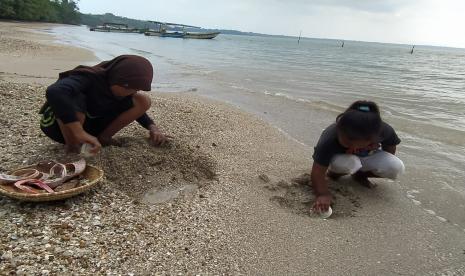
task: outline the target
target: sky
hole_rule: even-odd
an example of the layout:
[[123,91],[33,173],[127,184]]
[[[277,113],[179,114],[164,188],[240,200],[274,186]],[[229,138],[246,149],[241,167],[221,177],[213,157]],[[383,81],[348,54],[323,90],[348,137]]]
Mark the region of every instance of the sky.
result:
[[465,48],[465,0],[227,0],[198,0],[194,1],[182,0],[161,1],[157,0],[79,0],[78,5],[81,12],[96,14],[108,13],[138,19],[180,23],[208,28],[229,29],[271,34],[298,36],[301,30],[304,37],[326,38],[410,44],[420,44],[457,47]]

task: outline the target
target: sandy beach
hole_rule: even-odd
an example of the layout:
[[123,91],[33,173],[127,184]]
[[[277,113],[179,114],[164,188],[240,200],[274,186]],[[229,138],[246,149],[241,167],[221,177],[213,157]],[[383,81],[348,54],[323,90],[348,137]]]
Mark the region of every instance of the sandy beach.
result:
[[[152,107],[149,113],[162,130],[176,138],[162,149],[148,146],[145,131],[135,123],[117,135],[124,147],[108,147],[88,162],[103,168],[106,179],[94,190],[69,200],[45,204],[22,203],[0,196],[0,275],[58,275],[73,274],[148,275],[461,275],[465,274],[465,232],[417,208],[400,189],[403,179],[393,182],[379,180],[377,189],[369,190],[345,179],[330,185],[336,199],[333,216],[326,221],[309,213],[313,198],[305,173],[310,173],[312,149],[294,140],[256,116],[224,103],[198,96],[195,92],[181,93],[159,93],[151,91]],[[52,28],[51,24],[0,22],[0,164],[0,172],[60,156],[64,148],[47,138],[40,132],[38,110],[43,103],[46,86],[55,81],[59,72],[96,61],[95,55],[87,50],[56,44],[52,36],[34,31]]]

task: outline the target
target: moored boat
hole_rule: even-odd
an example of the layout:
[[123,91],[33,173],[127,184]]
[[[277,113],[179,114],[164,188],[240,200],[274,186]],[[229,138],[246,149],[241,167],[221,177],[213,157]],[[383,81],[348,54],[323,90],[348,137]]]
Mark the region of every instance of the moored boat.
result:
[[216,36],[220,34],[220,32],[204,32],[206,33],[198,32],[185,32],[185,34],[183,38],[201,39],[212,39],[216,37]]
[[166,37],[179,38],[183,38],[185,34],[184,32],[180,32],[174,31],[175,32],[169,31],[156,31],[150,30],[146,32],[143,33],[147,36],[151,36]]
[[199,27],[187,25],[171,23],[167,23],[155,21],[148,21],[157,25],[158,25],[158,30],[151,29],[143,33],[147,36],[169,37],[178,38],[204,39],[213,39],[221,33],[219,32],[190,32],[185,30],[185,28],[192,29],[202,29]]
[[116,23],[104,23],[103,25],[90,28],[90,31],[105,32],[110,32],[129,33],[140,33],[140,30],[136,28],[129,28],[128,25],[124,24]]

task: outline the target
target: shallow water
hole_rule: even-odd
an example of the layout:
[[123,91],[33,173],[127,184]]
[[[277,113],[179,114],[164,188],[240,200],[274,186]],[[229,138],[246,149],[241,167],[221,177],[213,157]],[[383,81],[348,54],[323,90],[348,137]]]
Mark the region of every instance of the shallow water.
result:
[[[262,117],[302,144],[313,148],[322,129],[331,123],[340,112],[352,102],[359,99],[375,100],[382,108],[383,118],[394,126],[402,140],[398,154],[406,163],[407,173],[401,180],[401,187],[413,199],[412,204],[426,210],[433,210],[437,216],[465,230],[465,216],[462,208],[465,197],[465,73],[465,49],[422,46],[416,46],[414,54],[410,54],[411,45],[400,45],[346,41],[343,49],[339,40],[304,39],[298,44],[295,38],[283,38],[221,35],[212,40],[179,39],[152,37],[136,34],[102,33],[88,31],[86,27],[59,27],[50,30],[60,42],[80,46],[94,51],[100,59],[108,59],[120,54],[140,54],[151,60],[155,67],[155,78],[152,86],[155,91],[179,92],[192,91],[235,104]],[[419,191],[413,196],[407,192],[412,190]]]

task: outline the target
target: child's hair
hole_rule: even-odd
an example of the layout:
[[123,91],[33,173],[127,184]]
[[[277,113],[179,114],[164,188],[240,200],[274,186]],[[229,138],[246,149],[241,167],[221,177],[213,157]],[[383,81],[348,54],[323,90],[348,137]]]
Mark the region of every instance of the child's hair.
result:
[[345,112],[339,115],[336,120],[336,124],[338,132],[343,134],[350,140],[368,140],[378,136],[381,129],[382,121],[378,107],[376,103],[369,101],[357,101],[352,104],[349,107]]

